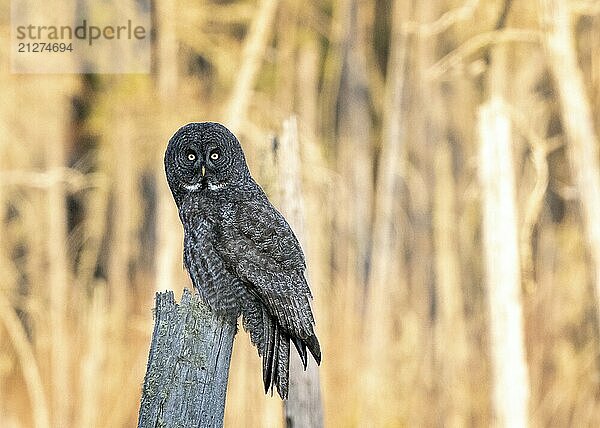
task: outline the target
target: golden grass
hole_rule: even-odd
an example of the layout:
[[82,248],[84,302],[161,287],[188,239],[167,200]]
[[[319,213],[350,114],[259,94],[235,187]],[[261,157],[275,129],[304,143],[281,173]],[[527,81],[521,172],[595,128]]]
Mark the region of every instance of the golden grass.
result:
[[[389,20],[389,11],[407,1],[299,3],[270,0],[229,3],[159,1],[157,5],[168,19],[181,19],[181,27],[159,22],[154,75],[91,76],[16,75],[0,72],[0,391],[0,422],[6,427],[115,427],[135,425],[151,332],[154,291],[170,286],[178,296],[190,284],[181,262],[182,231],[162,171],[162,156],[169,136],[188,121],[220,120],[237,128],[253,174],[274,200],[279,187],[270,143],[292,112],[298,117],[307,261],[324,361],[320,370],[326,426],[489,426],[493,421],[489,315],[484,270],[476,111],[488,97],[486,52],[492,46],[506,46],[505,99],[512,128],[525,347],[530,380],[529,420],[531,426],[600,426],[598,367],[599,331],[594,258],[590,257],[588,230],[569,160],[558,95],[549,76],[536,7],[515,0],[506,30],[492,29],[499,5],[491,1],[437,1],[408,9],[402,19]],[[259,358],[243,332],[235,341],[226,412],[226,426],[278,427],[283,425],[281,401],[262,394]],[[600,21],[584,15],[574,33],[596,136],[599,128],[600,95]],[[4,18],[0,39],[8,46],[8,22]],[[73,98],[84,104],[75,116]],[[0,60],[7,65],[9,52],[2,50]],[[390,57],[391,40],[400,51]]]

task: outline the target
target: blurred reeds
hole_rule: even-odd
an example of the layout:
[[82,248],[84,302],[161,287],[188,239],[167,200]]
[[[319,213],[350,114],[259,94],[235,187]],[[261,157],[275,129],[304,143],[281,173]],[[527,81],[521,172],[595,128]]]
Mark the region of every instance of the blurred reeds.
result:
[[[191,121],[219,120],[237,131],[254,175],[273,200],[283,202],[271,143],[289,117],[297,117],[304,218],[305,250],[323,356],[320,375],[326,426],[487,426],[501,419],[494,380],[503,358],[492,336],[494,304],[490,268],[512,258],[512,301],[522,313],[523,354],[529,397],[524,413],[531,426],[599,426],[599,274],[598,133],[600,119],[600,7],[589,1],[400,0],[300,2],[294,0],[220,1],[154,1],[153,73],[146,75],[9,75],[9,4],[1,7],[0,133],[0,419],[2,427],[114,427],[135,425],[152,324],[153,291],[190,286],[181,261],[182,230],[163,175],[162,157],[168,138],[179,126]],[[235,343],[226,413],[226,426],[282,426],[281,401],[262,394],[259,360],[245,333]],[[495,233],[502,246],[492,248],[485,230],[486,183],[513,191],[513,207],[502,205],[497,212],[508,209],[514,216],[507,233]],[[509,152],[510,170],[482,179],[480,149],[487,137]],[[505,141],[481,114],[494,97],[501,100],[500,114],[509,126]],[[509,248],[510,255],[494,253],[494,248]]]

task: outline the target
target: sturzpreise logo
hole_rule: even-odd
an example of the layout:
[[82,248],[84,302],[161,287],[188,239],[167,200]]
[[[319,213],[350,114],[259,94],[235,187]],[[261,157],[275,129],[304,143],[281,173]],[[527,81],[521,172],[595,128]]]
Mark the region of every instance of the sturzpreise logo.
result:
[[151,32],[150,5],[148,0],[107,0],[100,2],[91,0],[79,1],[12,0],[11,9],[11,72],[21,73],[150,73]]

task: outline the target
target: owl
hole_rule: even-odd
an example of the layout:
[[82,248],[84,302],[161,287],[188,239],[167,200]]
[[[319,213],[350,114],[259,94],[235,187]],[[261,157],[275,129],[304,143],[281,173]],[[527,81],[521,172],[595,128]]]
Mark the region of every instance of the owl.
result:
[[312,297],[305,275],[306,263],[299,242],[285,219],[272,205],[264,192],[251,176],[239,140],[226,128],[217,122],[189,123],[181,128],[170,138],[164,159],[167,181],[177,206],[184,231],[184,264],[195,288],[211,309],[235,323],[241,314],[243,326],[262,359],[263,381],[266,393],[276,387],[281,398],[286,399],[288,394],[290,342],[294,344],[305,369],[307,364],[307,349],[319,365],[321,360],[320,344],[314,330],[315,323],[310,305]]

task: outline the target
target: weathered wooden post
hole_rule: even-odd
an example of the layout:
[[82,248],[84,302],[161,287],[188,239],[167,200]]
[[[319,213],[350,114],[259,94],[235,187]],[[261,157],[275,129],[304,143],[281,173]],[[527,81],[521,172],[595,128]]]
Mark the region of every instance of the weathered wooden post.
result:
[[180,304],[175,303],[173,292],[169,291],[156,294],[155,323],[144,382],[137,428],[154,427],[222,427],[223,423],[228,374],[236,326],[211,312],[198,296],[185,289]]

